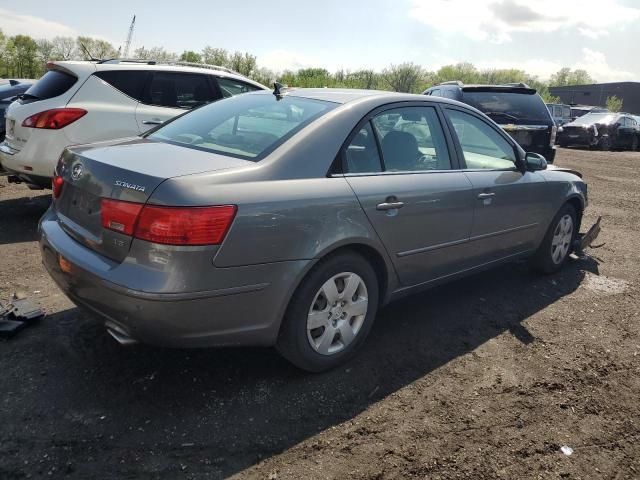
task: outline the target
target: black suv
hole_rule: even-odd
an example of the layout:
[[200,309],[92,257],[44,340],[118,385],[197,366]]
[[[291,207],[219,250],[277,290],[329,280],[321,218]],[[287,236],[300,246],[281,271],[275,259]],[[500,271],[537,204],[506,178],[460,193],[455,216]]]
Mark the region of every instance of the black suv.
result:
[[553,163],[555,156],[555,140],[557,128],[544,102],[534,89],[522,83],[498,85],[466,85],[458,81],[440,83],[426,90],[423,94],[454,99],[472,106],[481,111],[497,123],[512,137],[516,140],[525,151],[538,153],[544,156],[548,163]]
[[0,85],[0,141],[4,140],[5,134],[5,112],[8,105],[16,99],[18,95],[25,93],[33,84],[35,80],[12,80],[7,83]]

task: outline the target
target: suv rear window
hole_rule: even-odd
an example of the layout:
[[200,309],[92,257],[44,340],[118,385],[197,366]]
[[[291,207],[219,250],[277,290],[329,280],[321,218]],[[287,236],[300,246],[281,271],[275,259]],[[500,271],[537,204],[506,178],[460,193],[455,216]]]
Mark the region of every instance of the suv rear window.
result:
[[241,95],[222,100],[194,111],[178,118],[150,134],[148,138],[178,145],[249,160],[257,161],[261,159],[305,126],[337,106],[335,103],[290,96],[286,96],[279,100],[270,93]]
[[125,70],[108,70],[98,72],[95,75],[126,95],[141,102],[143,98],[143,90],[149,76],[149,71],[133,70],[129,71]]
[[49,70],[31,87],[25,92],[25,96],[34,100],[43,100],[59,96],[68,91],[77,81],[77,77],[67,73],[56,70]]
[[518,124],[530,122],[548,123],[551,121],[548,109],[539,95],[527,93],[518,93],[494,91],[465,91],[463,93],[463,101],[481,111],[498,123],[503,124],[513,123]]

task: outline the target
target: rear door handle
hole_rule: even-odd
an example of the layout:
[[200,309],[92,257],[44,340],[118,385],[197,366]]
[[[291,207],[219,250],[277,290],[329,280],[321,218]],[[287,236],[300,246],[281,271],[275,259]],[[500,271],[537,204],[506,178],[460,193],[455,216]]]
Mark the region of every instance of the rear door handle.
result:
[[495,193],[493,192],[489,192],[491,193],[482,193],[478,194],[477,198],[479,199],[483,199],[490,198],[495,196]]
[[404,204],[403,202],[396,201],[394,202],[387,202],[381,203],[376,206],[376,209],[380,211],[392,210],[401,208],[405,205]]
[[157,120],[144,120],[142,123],[145,125],[160,125],[164,122]]

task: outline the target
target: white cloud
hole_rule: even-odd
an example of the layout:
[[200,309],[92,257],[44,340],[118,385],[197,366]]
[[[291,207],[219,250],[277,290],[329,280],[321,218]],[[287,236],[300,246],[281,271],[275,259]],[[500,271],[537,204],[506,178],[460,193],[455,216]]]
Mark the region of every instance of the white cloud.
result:
[[566,67],[573,69],[581,69],[585,70],[600,83],[606,82],[625,81],[636,81],[640,75],[640,71],[635,73],[624,70],[616,69],[609,64],[604,53],[586,48],[582,48],[582,57],[574,63],[569,65],[552,60],[538,59],[531,59],[520,61],[505,61],[499,60],[479,61],[474,64],[480,69],[501,69],[516,68],[535,75],[544,80],[548,80],[552,74],[558,72],[561,68]]
[[634,7],[624,6],[616,0],[538,0],[534,2],[526,0],[411,0],[410,17],[442,33],[461,34],[475,41],[486,41],[494,43],[503,43],[511,40],[511,34],[517,32],[553,32],[561,29],[576,28],[580,34],[592,38],[597,38],[640,19],[640,6]]
[[18,14],[7,9],[0,8],[0,28],[6,35],[11,36],[20,34],[27,35],[37,38],[52,38],[56,36],[70,36],[74,37],[80,34],[76,30],[66,25],[34,16]]
[[292,51],[279,49],[267,53],[267,54],[260,57],[260,65],[268,68],[277,72],[281,72],[285,70],[296,70],[301,68],[316,67],[323,64],[318,59],[295,52]]

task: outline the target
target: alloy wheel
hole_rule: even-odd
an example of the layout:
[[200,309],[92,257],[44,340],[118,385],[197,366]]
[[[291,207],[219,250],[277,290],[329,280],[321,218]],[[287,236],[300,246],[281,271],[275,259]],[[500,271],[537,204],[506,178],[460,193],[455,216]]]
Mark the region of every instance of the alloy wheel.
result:
[[350,272],[342,272],[328,279],[320,288],[316,294],[309,310],[307,321],[307,337],[312,348],[321,355],[332,355],[342,351],[355,340],[364,323],[368,307],[368,293],[364,280],[357,274]]
[[557,265],[561,263],[569,253],[573,237],[573,219],[571,215],[565,214],[560,220],[555,228],[551,244],[551,251],[552,261]]

